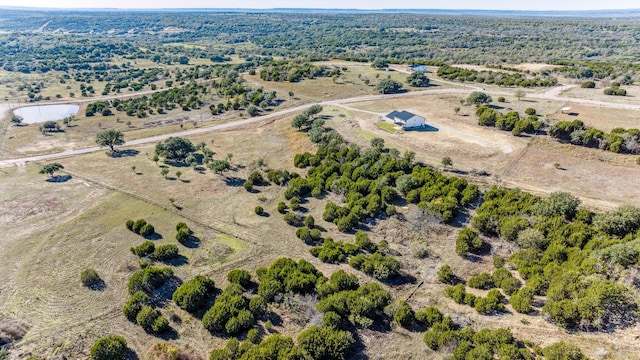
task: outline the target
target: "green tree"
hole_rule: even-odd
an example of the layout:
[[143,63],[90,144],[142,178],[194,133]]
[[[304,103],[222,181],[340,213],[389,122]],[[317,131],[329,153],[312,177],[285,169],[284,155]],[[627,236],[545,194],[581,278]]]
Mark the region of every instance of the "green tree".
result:
[[42,174],[47,174],[51,177],[53,177],[55,172],[65,168],[64,167],[64,166],[59,163],[55,162],[53,163],[46,164],[40,169],[39,173]]
[[442,158],[441,162],[442,164],[445,168],[452,167],[453,165],[452,159],[448,156],[446,156]]
[[105,337],[98,339],[90,349],[90,356],[92,360],[120,360],[124,358],[128,350],[126,341],[123,337],[115,335],[110,335]]
[[173,162],[184,162],[187,156],[194,152],[195,152],[195,148],[190,140],[178,137],[169,137],[169,138],[156,144],[155,150],[155,154],[159,156],[164,157],[166,161]]
[[473,92],[467,97],[466,102],[469,105],[474,105],[479,106],[483,104],[487,104],[492,102],[492,98],[490,96],[483,92],[479,92],[475,91],[477,92]]
[[406,328],[410,326],[414,322],[415,318],[415,314],[410,305],[404,301],[402,301],[397,308],[393,316],[394,321],[401,326]]
[[125,143],[123,134],[120,130],[116,129],[107,129],[97,133],[96,138],[96,142],[100,147],[107,146],[110,148],[111,152],[115,151],[114,147],[117,146],[122,145]]
[[388,63],[386,60],[382,59],[378,58],[380,59],[376,59],[371,62],[371,66],[375,69],[384,69],[388,67]]
[[437,274],[439,281],[448,284],[453,284],[455,280],[455,276],[450,266],[446,264],[442,266],[438,270]]
[[548,346],[542,349],[542,353],[547,360],[582,360],[587,359],[579,348],[573,344],[567,343],[561,341]]
[[430,81],[424,72],[418,71],[416,71],[412,73],[407,77],[407,83],[412,86],[415,87],[425,87],[429,86]]
[[80,275],[81,281],[84,286],[90,287],[95,285],[99,283],[101,279],[100,278],[98,274],[94,269],[88,268],[83,270],[82,270]]
[[380,81],[376,86],[376,91],[382,94],[392,94],[397,93],[402,89],[403,85],[400,83],[394,80],[388,78]]
[[549,198],[547,200],[550,210],[557,214],[562,216],[568,220],[572,220],[576,214],[579,206],[581,202],[581,200],[574,196],[568,193],[564,192],[555,192],[550,194]]
[[229,170],[231,167],[230,162],[227,160],[214,160],[209,163],[209,168],[217,174],[221,174],[225,171]]

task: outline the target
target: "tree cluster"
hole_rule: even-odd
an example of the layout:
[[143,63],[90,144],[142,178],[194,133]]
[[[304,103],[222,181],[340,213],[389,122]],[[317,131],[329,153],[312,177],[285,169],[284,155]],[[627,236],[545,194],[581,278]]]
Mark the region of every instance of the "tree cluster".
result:
[[485,126],[494,127],[500,130],[507,131],[511,131],[514,136],[519,136],[523,133],[535,134],[543,125],[534,112],[526,117],[521,117],[517,111],[511,111],[504,114],[499,111],[483,105],[476,110],[476,115],[478,118],[478,125]]
[[550,136],[560,141],[582,146],[602,149],[618,153],[623,153],[636,154],[640,153],[640,129],[634,129],[614,128],[609,133],[605,133],[604,131],[586,126],[581,120],[574,120],[572,121],[561,121],[551,126],[548,132]]
[[539,87],[547,87],[557,85],[557,79],[550,76],[539,77],[541,76],[526,76],[525,74],[517,73],[498,72],[485,70],[480,71],[444,65],[439,67],[437,74],[440,77],[449,80],[464,82],[472,82],[490,84],[495,84],[501,86]]

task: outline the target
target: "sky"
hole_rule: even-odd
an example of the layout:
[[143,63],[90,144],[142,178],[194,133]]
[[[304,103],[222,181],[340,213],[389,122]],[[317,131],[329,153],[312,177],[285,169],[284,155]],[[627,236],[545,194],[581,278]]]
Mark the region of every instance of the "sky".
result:
[[443,1],[421,0],[287,0],[243,0],[239,1],[219,0],[104,0],[0,0],[0,6],[44,7],[55,8],[121,8],[126,9],[157,8],[252,8],[256,9],[273,8],[323,8],[346,9],[455,9],[496,10],[592,10],[615,9],[635,9],[640,8],[639,0],[614,0],[610,1],[594,0],[525,0],[486,0],[482,1],[472,0],[451,0]]

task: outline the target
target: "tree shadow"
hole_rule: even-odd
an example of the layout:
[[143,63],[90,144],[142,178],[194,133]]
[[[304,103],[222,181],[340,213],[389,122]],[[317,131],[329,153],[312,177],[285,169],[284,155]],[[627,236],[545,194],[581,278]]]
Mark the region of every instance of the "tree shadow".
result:
[[396,276],[386,280],[382,280],[382,282],[390,286],[396,286],[408,284],[416,284],[417,282],[417,278],[409,273],[401,272]]
[[169,340],[175,340],[179,338],[178,334],[175,329],[174,329],[171,327],[164,332],[160,334],[152,334],[155,335],[157,337],[166,341]]
[[264,211],[258,215],[262,217],[269,218],[271,216],[268,212]]
[[162,261],[164,263],[176,267],[183,266],[189,263],[188,258],[183,255],[179,254],[177,256],[171,259],[166,260]]
[[155,232],[152,234],[147,236],[143,236],[145,239],[150,240],[158,240],[163,239],[163,236],[160,234],[156,232]]
[[198,248],[201,241],[200,238],[197,237],[192,235],[193,236],[189,236],[188,239],[184,242],[181,244],[184,246],[191,249],[196,248]]
[[104,291],[106,288],[107,287],[105,282],[101,279],[99,279],[96,282],[86,287],[89,288],[90,290],[97,291]]
[[110,157],[115,158],[128,157],[132,157],[137,155],[141,152],[140,151],[133,149],[128,149],[124,150],[120,150],[108,151],[107,154]]
[[229,177],[225,176],[224,181],[227,186],[236,187],[242,186],[244,184],[245,180],[241,178],[237,177]]
[[139,359],[138,355],[132,350],[133,349],[127,348],[127,351],[124,358],[126,360],[139,360]]
[[65,175],[56,175],[46,179],[47,182],[56,183],[61,183],[66,182],[72,179],[72,176],[67,174]]

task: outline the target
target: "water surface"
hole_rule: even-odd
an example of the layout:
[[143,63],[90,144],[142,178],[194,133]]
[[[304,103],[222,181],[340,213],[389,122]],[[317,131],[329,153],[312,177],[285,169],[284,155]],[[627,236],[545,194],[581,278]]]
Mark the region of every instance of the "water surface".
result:
[[80,106],[73,104],[59,104],[57,105],[42,105],[22,107],[13,111],[13,113],[23,118],[23,122],[31,124],[52,120],[60,120],[66,117],[77,114]]

